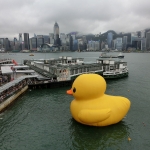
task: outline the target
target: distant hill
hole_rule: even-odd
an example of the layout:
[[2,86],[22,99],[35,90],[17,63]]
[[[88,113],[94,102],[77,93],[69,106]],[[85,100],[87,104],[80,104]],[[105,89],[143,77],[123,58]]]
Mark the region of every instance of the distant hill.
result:
[[[108,31],[100,35],[98,36],[100,37],[95,37],[95,35],[93,34],[88,33],[90,34],[86,34],[86,37],[87,41],[93,40],[94,41],[100,41],[98,40],[102,41],[106,41],[108,33],[111,32],[113,33],[115,39],[118,35],[115,31],[111,30],[108,30]],[[78,37],[80,38],[83,36]]]
[[[95,37],[95,35],[91,33],[87,34],[82,33],[75,31],[68,33],[70,34],[75,33],[76,35],[76,37],[77,39],[82,38],[83,34],[84,36],[85,34],[87,41],[93,40],[94,41],[100,41],[98,40],[102,41],[106,41],[108,33],[111,32],[113,33],[113,39],[117,38],[118,37],[123,37],[125,34],[126,36],[132,34],[130,33],[117,33],[113,30],[108,30],[107,32],[103,33],[100,35],[98,36],[100,37]],[[150,28],[148,28],[146,29],[145,30],[146,33],[150,31]]]

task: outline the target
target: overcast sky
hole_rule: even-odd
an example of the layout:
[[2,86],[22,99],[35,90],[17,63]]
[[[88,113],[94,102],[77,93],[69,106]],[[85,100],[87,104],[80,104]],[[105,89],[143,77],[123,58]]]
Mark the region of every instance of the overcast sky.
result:
[[113,30],[117,32],[132,32],[145,29],[150,27],[150,0],[0,0],[0,37],[9,37],[7,38],[18,37],[18,33],[29,33],[31,38],[34,34],[41,35],[48,35],[49,33],[53,33],[53,27],[56,20],[59,26],[60,33],[68,33],[72,31],[76,31],[84,33],[84,34],[89,33],[97,34],[101,32],[103,33],[109,30]]

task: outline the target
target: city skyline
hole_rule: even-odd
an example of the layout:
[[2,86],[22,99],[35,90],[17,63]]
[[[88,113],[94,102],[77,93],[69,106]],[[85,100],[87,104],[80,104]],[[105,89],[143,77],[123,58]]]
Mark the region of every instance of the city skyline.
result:
[[113,30],[117,32],[134,32],[139,30],[148,28],[150,23],[149,19],[150,13],[149,7],[150,1],[146,0],[141,0],[137,1],[133,0],[125,0],[127,1],[119,0],[113,0],[115,1],[107,0],[95,0],[91,1],[87,0],[87,1],[83,0],[79,1],[59,0],[61,1],[43,0],[44,1],[36,0],[31,1],[29,0],[23,1],[17,0],[11,1],[8,0],[0,2],[1,7],[0,14],[1,21],[0,24],[0,37],[6,37],[11,38],[18,37],[18,33],[29,33],[31,38],[35,33],[38,35],[44,34],[46,35],[53,32],[53,25],[56,20],[59,24],[60,28],[60,33],[68,33],[73,31],[77,31],[86,34],[90,33],[94,34],[103,33],[109,30]]

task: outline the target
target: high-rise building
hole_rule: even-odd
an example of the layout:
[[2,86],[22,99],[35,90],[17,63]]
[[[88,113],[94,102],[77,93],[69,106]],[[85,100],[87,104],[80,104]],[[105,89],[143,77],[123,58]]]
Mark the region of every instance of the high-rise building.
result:
[[59,27],[57,22],[55,22],[54,27],[54,39],[55,45],[59,46],[60,45],[59,32]]
[[59,27],[57,22],[55,22],[54,27],[54,38],[56,38],[56,35],[59,35]]
[[126,33],[124,34],[123,35],[123,36],[127,36],[127,45],[128,47],[132,45],[132,34],[130,33]]
[[95,51],[96,51],[100,50],[100,41],[95,41]]
[[8,38],[5,38],[4,41],[4,45],[5,51],[9,51],[10,49],[10,42]]
[[118,50],[122,50],[122,39],[123,38],[119,37],[117,38],[116,39],[116,49]]
[[126,50],[127,48],[127,36],[123,36],[123,50]]
[[53,33],[49,33],[49,37],[53,39],[54,39],[54,34]]
[[86,35],[84,35],[82,36],[83,44],[83,50],[87,50],[87,42]]
[[14,41],[10,41],[10,47],[11,51],[14,50]]
[[49,33],[50,43],[51,44],[55,45],[54,44],[54,34],[53,33]]
[[60,33],[60,46],[61,44],[60,49],[62,51],[66,51],[67,44],[66,37],[67,39],[67,35],[63,33]]
[[71,35],[73,40],[77,39],[76,38],[76,34],[78,33],[74,32],[71,32],[70,35]]
[[71,35],[69,33],[66,38],[66,50],[71,51],[72,51],[73,45],[73,40]]
[[23,49],[22,44],[23,44],[22,37],[22,33],[19,33],[19,42],[20,46],[19,44],[19,50],[22,50]]
[[34,38],[30,38],[30,50],[37,50],[37,38],[33,37]]
[[146,38],[142,38],[141,43],[141,50],[146,50]]
[[83,50],[83,40],[81,39],[77,39],[78,41],[78,50],[81,51]]
[[112,49],[115,49],[116,47],[116,40],[115,38],[112,42]]
[[22,44],[22,33],[19,33],[19,43]]
[[74,40],[73,41],[73,51],[79,50],[78,49],[78,40],[76,39]]
[[66,34],[62,33],[60,33],[60,36],[61,46],[65,46],[66,44],[66,38],[67,38]]
[[13,46],[13,50],[19,50],[19,40],[18,42],[16,37],[15,36],[13,42],[14,42]]
[[88,42],[88,46],[87,47],[89,51],[94,51],[95,49],[95,41],[91,41],[93,40],[89,41]]
[[149,50],[150,50],[150,31],[146,33],[146,49]]
[[0,49],[3,48],[4,48],[4,38],[0,38]]
[[44,45],[44,40],[43,35],[37,35],[37,48],[40,48],[43,43]]
[[37,47],[41,47],[42,44],[44,44],[44,38],[42,36],[41,38],[37,38]]
[[145,38],[145,30],[142,30],[141,33],[141,38]]
[[30,49],[29,44],[29,33],[24,33],[24,48],[28,50]]
[[50,40],[49,35],[43,35],[44,41],[44,45],[45,43],[50,44]]
[[86,43],[87,43],[86,35],[83,35],[82,38],[83,42]]
[[112,47],[113,34],[112,31],[111,33],[110,31],[107,35],[107,43],[109,48],[113,48]]
[[103,50],[105,47],[105,42],[102,41],[101,44],[100,48],[101,46],[101,50]]
[[14,37],[14,45],[16,45],[17,41],[17,39],[18,38]]

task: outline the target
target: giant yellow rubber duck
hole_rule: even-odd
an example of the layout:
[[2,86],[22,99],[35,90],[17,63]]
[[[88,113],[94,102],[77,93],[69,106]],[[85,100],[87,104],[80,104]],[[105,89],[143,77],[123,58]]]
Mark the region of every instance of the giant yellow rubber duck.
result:
[[78,76],[73,83],[71,89],[67,91],[67,94],[71,94],[73,95],[75,99],[71,102],[70,108],[72,116],[76,121],[86,125],[97,126],[106,126],[118,123],[119,122],[124,118],[128,111],[130,107],[130,102],[127,98],[119,96],[115,96],[107,95],[105,93],[106,87],[106,83],[103,77],[97,74],[83,74],[79,76]]

